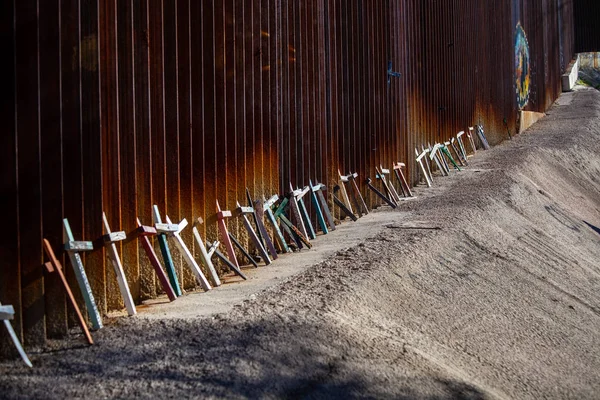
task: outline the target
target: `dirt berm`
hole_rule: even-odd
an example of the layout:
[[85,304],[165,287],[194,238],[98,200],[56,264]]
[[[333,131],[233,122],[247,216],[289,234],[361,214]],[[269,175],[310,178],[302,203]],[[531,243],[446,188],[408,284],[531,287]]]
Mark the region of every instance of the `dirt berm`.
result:
[[[97,344],[33,354],[34,369],[28,370],[15,361],[0,364],[0,398],[8,398],[240,398],[389,398],[444,399],[455,398],[570,399],[600,398],[600,116],[600,91],[582,89],[563,96],[544,119],[525,133],[489,151],[479,151],[464,171],[435,179],[435,188],[416,188],[417,199],[402,203],[398,210],[382,208],[343,228],[365,233],[357,244],[338,250],[325,259],[218,314],[192,318],[124,318],[95,334]],[[210,299],[211,293],[185,296]],[[342,229],[326,236],[334,242]]]

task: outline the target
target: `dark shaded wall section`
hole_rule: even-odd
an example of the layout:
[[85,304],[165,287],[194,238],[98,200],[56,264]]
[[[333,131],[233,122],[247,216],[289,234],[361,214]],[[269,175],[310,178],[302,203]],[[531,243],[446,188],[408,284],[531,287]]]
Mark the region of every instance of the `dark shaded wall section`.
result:
[[600,29],[598,25],[598,17],[600,14],[600,2],[593,0],[572,0],[574,4],[575,26],[575,45],[577,53],[590,52],[596,52],[600,51]]
[[[1,51],[5,58],[2,91],[1,201],[5,215],[0,240],[0,302],[13,305],[17,312],[13,325],[28,347],[43,345],[47,338],[62,338],[74,321],[57,278],[42,274],[42,238],[48,238],[57,252],[62,241],[62,218],[69,218],[76,239],[93,240],[102,234],[101,214],[105,211],[113,230],[133,230],[138,216],[144,224],[152,224],[151,206],[155,204],[173,220],[205,218],[214,213],[217,199],[224,208],[234,208],[248,186],[255,198],[285,192],[291,184],[302,187],[311,179],[333,186],[339,170],[374,177],[374,166],[406,162],[411,179],[415,180],[414,147],[446,139],[474,124],[483,124],[491,142],[498,143],[516,129],[518,110],[515,91],[515,27],[520,21],[528,35],[532,62],[532,92],[526,110],[544,111],[559,94],[559,75],[573,55],[573,8],[570,0],[445,0],[224,0],[206,1],[184,0],[4,0],[0,9]],[[84,262],[101,313],[123,307],[114,274],[102,251],[86,255]],[[135,243],[119,246],[134,299],[139,301],[156,296],[160,291],[145,255]],[[178,273],[186,288],[196,286],[192,276],[177,257]],[[4,331],[0,329],[0,351],[12,352]],[[63,263],[75,294],[79,297],[70,263]],[[402,76],[387,79],[389,61]],[[203,234],[216,240],[216,227],[207,225]],[[196,252],[189,230],[182,236],[191,249]],[[360,181],[371,207],[377,203]]]

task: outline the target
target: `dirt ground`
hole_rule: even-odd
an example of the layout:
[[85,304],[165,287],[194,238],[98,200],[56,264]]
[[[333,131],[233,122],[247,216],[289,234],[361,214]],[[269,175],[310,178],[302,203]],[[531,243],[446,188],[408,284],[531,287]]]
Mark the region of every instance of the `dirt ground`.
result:
[[229,285],[205,294],[191,294],[171,305],[159,304],[146,308],[139,317],[116,319],[113,324],[94,334],[97,344],[88,348],[75,336],[66,348],[32,355],[33,369],[29,370],[16,361],[0,363],[0,398],[224,398],[310,398],[449,399],[454,398],[569,399],[600,398],[600,94],[590,88],[563,95],[543,120],[523,134],[487,152],[479,151],[464,171],[435,179],[434,188],[417,187],[415,200],[404,202],[397,211],[383,207],[355,223],[346,222],[339,230],[316,241],[315,247],[328,247],[319,254],[295,254],[255,272],[250,282]]

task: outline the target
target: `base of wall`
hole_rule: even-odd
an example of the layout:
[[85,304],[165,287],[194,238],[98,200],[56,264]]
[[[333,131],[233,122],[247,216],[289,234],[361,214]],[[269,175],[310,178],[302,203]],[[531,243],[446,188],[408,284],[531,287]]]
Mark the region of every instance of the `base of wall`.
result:
[[543,113],[527,111],[520,111],[519,134],[526,130],[545,116],[545,114]]
[[565,74],[562,75],[562,92],[571,92],[576,83],[578,78],[580,65],[580,60],[578,54],[574,59],[568,66],[566,70]]

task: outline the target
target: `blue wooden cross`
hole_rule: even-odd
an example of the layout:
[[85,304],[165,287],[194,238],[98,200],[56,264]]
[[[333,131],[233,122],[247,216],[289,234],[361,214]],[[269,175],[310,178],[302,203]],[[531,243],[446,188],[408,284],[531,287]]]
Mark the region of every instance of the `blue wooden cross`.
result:
[[387,84],[390,85],[391,83],[391,77],[395,77],[399,78],[403,75],[401,73],[392,71],[392,68],[393,64],[392,60],[389,60],[388,63],[387,75],[388,77]]

